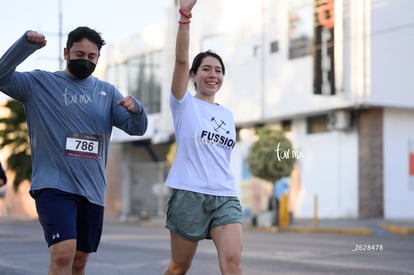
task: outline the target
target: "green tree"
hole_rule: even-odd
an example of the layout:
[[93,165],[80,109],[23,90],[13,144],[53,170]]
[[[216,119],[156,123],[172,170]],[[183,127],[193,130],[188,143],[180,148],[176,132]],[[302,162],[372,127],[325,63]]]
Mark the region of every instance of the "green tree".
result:
[[293,168],[295,161],[295,157],[291,141],[286,137],[283,131],[270,126],[265,126],[257,129],[257,132],[259,137],[257,141],[253,143],[249,151],[247,158],[248,167],[252,175],[269,181],[274,184],[275,181],[283,177],[289,177]]
[[9,115],[5,117],[0,118],[0,148],[9,148],[11,153],[7,160],[7,169],[15,172],[15,178],[13,182],[13,187],[16,192],[20,184],[25,180],[31,181],[32,170],[31,161],[31,156],[29,138],[26,120],[26,117],[24,109],[21,103],[15,100],[9,100],[2,107],[8,109]]

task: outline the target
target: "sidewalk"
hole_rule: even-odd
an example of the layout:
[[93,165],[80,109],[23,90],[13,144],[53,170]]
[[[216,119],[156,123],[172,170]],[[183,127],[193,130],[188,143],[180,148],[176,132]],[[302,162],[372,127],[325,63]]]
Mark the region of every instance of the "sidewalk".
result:
[[[309,233],[320,233],[343,234],[376,235],[387,234],[414,235],[414,219],[332,219],[320,219],[316,222],[312,219],[295,219],[287,226],[283,228],[276,226],[252,226],[250,218],[243,218],[243,229],[247,230],[273,232]],[[144,226],[164,226],[165,222],[164,218],[152,218],[148,220],[140,220],[126,221],[126,223],[135,223]],[[0,221],[32,220],[30,219],[11,217],[0,217]],[[114,223],[125,223],[118,220],[108,220],[105,222]]]
[[[277,226],[272,226],[268,225],[264,226],[253,226],[250,217],[248,218],[244,217],[242,221],[244,230],[262,231],[269,232],[280,232],[303,233],[320,233],[343,234],[374,235],[389,234],[414,235],[414,219],[398,219],[393,220],[389,219],[327,219],[319,219],[316,225],[313,219],[294,219],[287,227],[281,228]],[[135,221],[144,226],[164,226],[164,219],[155,218],[145,221]]]
[[391,233],[405,235],[414,235],[414,220],[406,220],[362,219],[320,219],[316,221],[312,219],[296,219],[285,227],[281,228],[277,226],[264,226],[260,227],[246,226],[247,229],[271,231],[276,232],[311,233],[321,233],[344,234],[358,234],[362,235],[381,234],[387,234]]

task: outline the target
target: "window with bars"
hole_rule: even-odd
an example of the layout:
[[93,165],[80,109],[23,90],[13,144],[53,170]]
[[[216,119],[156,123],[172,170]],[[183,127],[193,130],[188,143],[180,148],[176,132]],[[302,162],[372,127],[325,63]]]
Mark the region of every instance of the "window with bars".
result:
[[136,97],[144,106],[147,114],[158,113],[161,109],[161,70],[162,52],[154,52],[130,58],[122,63],[108,66],[106,73],[106,79],[116,86],[122,91],[129,95]]

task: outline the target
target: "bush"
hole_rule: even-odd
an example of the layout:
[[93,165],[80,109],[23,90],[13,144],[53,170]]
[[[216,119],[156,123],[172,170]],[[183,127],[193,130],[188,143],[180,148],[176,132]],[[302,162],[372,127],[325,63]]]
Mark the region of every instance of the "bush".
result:
[[293,147],[291,141],[287,138],[282,130],[276,129],[269,126],[263,126],[265,127],[258,128],[257,131],[259,137],[257,141],[253,143],[249,151],[247,158],[248,167],[252,175],[269,181],[273,183],[277,180],[283,177],[289,177],[293,168],[295,161],[295,157],[293,154]]

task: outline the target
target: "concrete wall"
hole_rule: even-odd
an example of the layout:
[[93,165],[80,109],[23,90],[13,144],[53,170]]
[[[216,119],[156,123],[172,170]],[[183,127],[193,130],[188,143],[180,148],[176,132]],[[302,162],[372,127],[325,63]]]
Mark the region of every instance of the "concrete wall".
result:
[[359,199],[359,217],[364,218],[382,218],[384,205],[383,196],[384,183],[383,174],[384,169],[383,138],[383,109],[370,109],[359,112],[358,121],[358,127],[359,131],[358,138],[359,142],[358,151],[359,167],[358,165]]
[[372,89],[371,96],[369,103],[375,105],[380,105],[394,107],[414,107],[414,94],[412,90],[414,86],[414,79],[411,74],[414,70],[414,29],[413,25],[414,1],[408,0],[396,0],[392,1],[378,1],[385,4],[373,8],[371,16],[371,47],[370,52],[372,63],[371,62],[372,77],[371,81]]
[[320,218],[357,217],[357,208],[358,204],[357,199],[357,185],[358,187],[357,172],[358,161],[357,156],[357,146],[358,142],[356,128],[349,131],[333,131],[321,133],[309,134],[306,133],[306,122],[303,118],[302,120],[295,120],[292,129],[292,138],[296,147],[302,152],[302,158],[298,161],[301,184],[301,188],[298,206],[297,217],[304,217],[309,218],[313,216],[314,202],[315,194],[318,199],[318,214]]
[[385,109],[384,114],[384,138],[383,142],[384,154],[384,218],[414,218],[414,207],[411,207],[414,197],[414,178],[409,172],[409,153],[414,153],[414,111],[411,109],[402,110],[396,109]]

